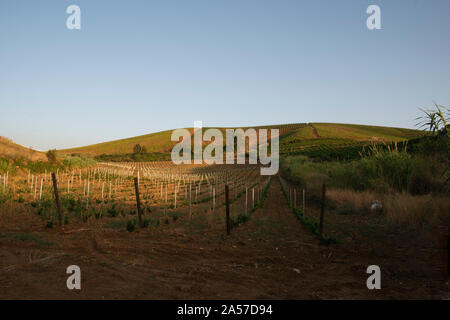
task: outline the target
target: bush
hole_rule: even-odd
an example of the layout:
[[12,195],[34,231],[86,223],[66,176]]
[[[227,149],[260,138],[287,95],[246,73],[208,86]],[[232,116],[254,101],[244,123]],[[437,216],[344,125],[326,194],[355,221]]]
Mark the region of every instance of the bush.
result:
[[50,162],[55,163],[57,160],[57,155],[56,150],[48,150],[46,154],[47,158]]
[[445,185],[445,175],[446,163],[436,156],[414,155],[395,149],[386,148],[373,151],[359,160],[348,162],[314,162],[303,156],[297,157],[289,157],[281,162],[284,175],[291,181],[308,190],[307,196],[314,199],[320,196],[321,187],[324,182],[331,188],[350,189],[357,191],[371,190],[382,193],[397,192],[402,192],[406,191],[412,194],[423,194],[442,191]]
[[407,189],[408,178],[411,172],[412,166],[412,159],[411,155],[405,152],[384,150],[375,152],[372,156],[365,157],[359,161],[359,165],[362,181],[365,187],[380,192],[388,192],[390,188],[398,191],[402,191]]
[[421,157],[417,157],[413,163],[411,173],[408,179],[408,192],[415,195],[424,194],[435,192],[439,191],[441,187],[444,183],[444,178],[442,175],[442,169],[440,163],[435,161],[435,158],[427,157],[428,158]]

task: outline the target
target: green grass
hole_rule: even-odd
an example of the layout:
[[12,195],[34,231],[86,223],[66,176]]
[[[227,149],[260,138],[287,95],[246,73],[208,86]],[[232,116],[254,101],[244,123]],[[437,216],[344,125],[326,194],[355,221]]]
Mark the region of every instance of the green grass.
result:
[[[148,155],[149,154],[170,153],[173,146],[176,142],[171,141],[171,135],[173,130],[166,130],[168,131],[163,131],[140,136],[117,140],[76,148],[61,150],[58,152],[66,154],[95,156],[104,155],[123,154],[132,154],[134,145],[139,144],[145,147]],[[304,124],[287,124],[285,125],[276,125],[253,127],[251,128],[260,129],[279,128],[286,133],[304,126]],[[226,128],[217,128],[223,132],[224,137]],[[187,128],[191,133],[193,132],[193,128]],[[207,130],[206,126],[203,130]],[[234,129],[236,128],[228,127]]]
[[400,141],[418,137],[422,135],[421,131],[409,129],[376,126],[348,124],[326,123],[313,123],[312,125],[316,128],[318,133],[321,138],[348,139],[360,141],[380,140],[389,141]]
[[[344,159],[357,157],[364,147],[373,143],[392,142],[398,142],[416,138],[423,135],[422,131],[407,129],[387,127],[347,124],[325,123],[314,123],[310,124],[298,123],[296,124],[260,126],[254,129],[264,129],[279,128],[281,137],[280,142],[280,155],[286,155],[301,154],[325,160],[336,159]],[[155,133],[97,144],[73,149],[62,150],[59,152],[65,154],[90,156],[102,161],[153,161],[170,160],[170,152],[176,143],[171,141],[172,129]],[[137,143],[146,148],[146,153],[137,155],[133,154],[133,148]],[[226,128],[218,128],[225,137]],[[313,133],[315,127],[319,137]],[[192,133],[193,128],[186,128]],[[203,131],[209,129],[205,127]],[[205,141],[204,146],[208,144]]]

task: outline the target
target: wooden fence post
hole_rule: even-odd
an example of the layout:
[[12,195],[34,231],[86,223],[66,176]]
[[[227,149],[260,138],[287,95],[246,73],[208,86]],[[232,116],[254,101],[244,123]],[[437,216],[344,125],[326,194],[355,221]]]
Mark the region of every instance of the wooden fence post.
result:
[[55,173],[53,171],[52,176],[52,178],[54,190],[55,198],[57,209],[59,219],[59,223],[60,227],[64,228],[63,223],[63,219],[60,201],[59,197],[58,190],[57,182]]
[[226,210],[226,221],[227,235],[230,235],[230,219],[229,196],[229,186],[227,185],[225,185],[225,192]]
[[324,183],[322,186],[322,197],[321,206],[320,217],[319,228],[319,232],[322,236],[323,228],[323,221],[324,217],[325,203],[326,185]]
[[136,201],[137,205],[138,217],[140,227],[142,227],[142,221],[141,212],[142,214],[140,201],[139,188],[139,182],[138,178],[135,177],[134,180],[135,187]]

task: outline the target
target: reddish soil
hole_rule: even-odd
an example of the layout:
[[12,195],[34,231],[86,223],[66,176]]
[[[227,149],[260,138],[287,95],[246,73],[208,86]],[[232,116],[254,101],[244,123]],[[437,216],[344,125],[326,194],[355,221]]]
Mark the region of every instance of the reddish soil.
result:
[[308,125],[311,127],[313,136],[315,137],[313,138],[320,138],[320,134],[319,136],[317,129],[311,124]]
[[[366,242],[354,245],[355,239],[322,247],[315,236],[303,228],[288,206],[277,179],[273,179],[263,207],[255,211],[249,221],[232,230],[232,234],[226,237],[224,222],[220,221],[205,228],[183,218],[157,228],[138,229],[132,232],[107,228],[99,224],[70,223],[63,232],[57,228],[45,229],[40,221],[32,221],[27,228],[0,227],[0,299],[343,299],[438,299],[446,297],[446,288],[439,271],[439,260],[436,251],[429,248],[399,246],[394,243],[383,251],[376,249],[386,244],[374,244]],[[366,286],[366,267],[373,264],[380,265],[382,274],[382,290],[368,290]],[[66,286],[66,267],[74,264],[81,268],[82,290],[68,290]],[[32,234],[35,238],[20,238],[19,234]],[[225,214],[222,206],[220,214]]]

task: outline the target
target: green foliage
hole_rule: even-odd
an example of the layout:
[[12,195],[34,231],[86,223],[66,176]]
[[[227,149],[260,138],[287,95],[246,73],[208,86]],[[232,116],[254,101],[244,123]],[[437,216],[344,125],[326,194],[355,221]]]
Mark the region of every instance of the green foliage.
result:
[[62,155],[63,160],[62,161],[63,168],[70,168],[68,169],[77,168],[81,168],[94,166],[94,165],[98,162],[93,159],[84,157],[77,155],[72,155],[70,156],[66,155]]
[[0,158],[0,172],[2,172],[2,173],[10,170],[11,168],[10,161],[2,158]]
[[393,148],[388,145],[383,147],[372,147],[362,155],[361,159],[348,162],[339,162],[335,161],[325,162],[314,162],[303,156],[289,157],[282,159],[281,167],[284,174],[289,180],[309,190],[308,195],[313,197],[319,195],[321,186],[324,182],[331,187],[345,189],[352,189],[357,191],[372,190],[383,193],[394,192],[409,192],[413,194],[422,194],[439,191],[445,183],[444,173],[447,164],[439,157],[420,154],[412,154],[398,148]]
[[436,103],[434,103],[435,110],[425,109],[420,109],[424,115],[415,119],[420,121],[416,124],[421,128],[424,128],[433,134],[433,135],[438,134],[442,134],[447,135],[448,124],[450,120],[450,109]]
[[387,151],[374,151],[371,156],[364,157],[358,164],[358,171],[364,179],[362,182],[364,189],[370,189],[382,192],[389,192],[390,190],[401,191],[406,191],[408,184],[408,178],[411,173],[413,161],[412,156],[408,153],[395,150]]
[[161,161],[165,161],[171,159],[170,153],[152,152],[153,153],[125,154],[103,154],[95,157],[95,160],[103,162],[140,162]]
[[107,213],[112,217],[117,217],[119,213],[119,211],[117,209],[117,204],[115,203],[113,203],[111,207],[107,209]]
[[232,229],[237,227],[239,224],[244,223],[250,220],[250,216],[248,213],[247,215],[242,213],[238,215],[236,219],[230,218],[230,224]]
[[31,173],[41,173],[48,172],[46,173],[55,172],[58,170],[62,170],[69,169],[76,167],[86,167],[95,165],[97,162],[93,159],[86,158],[80,157],[74,157],[65,155],[61,155],[62,161],[56,161],[52,162],[50,161],[29,161],[22,159],[7,160],[0,158],[0,172],[4,172],[9,171],[9,174],[12,175],[16,174],[17,169],[23,169],[27,171],[30,170]]

